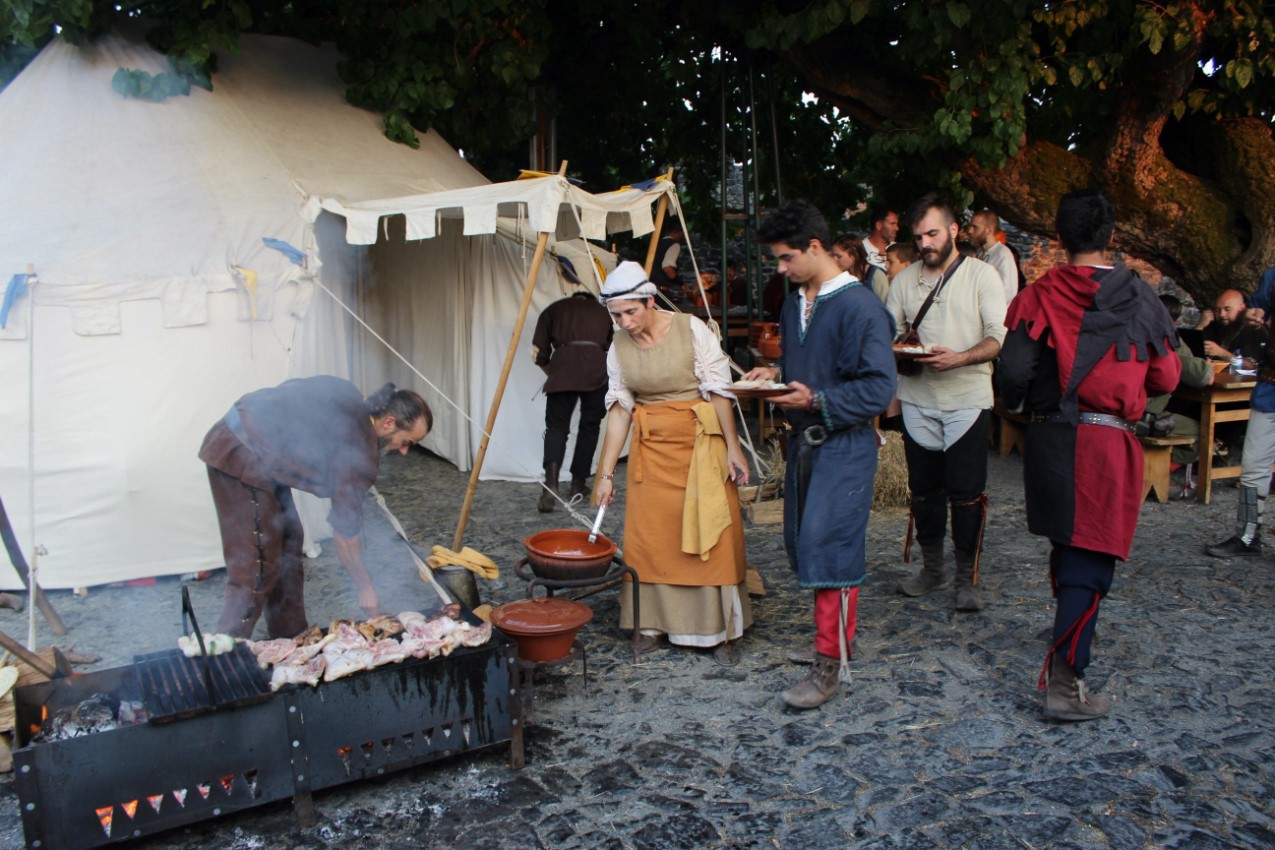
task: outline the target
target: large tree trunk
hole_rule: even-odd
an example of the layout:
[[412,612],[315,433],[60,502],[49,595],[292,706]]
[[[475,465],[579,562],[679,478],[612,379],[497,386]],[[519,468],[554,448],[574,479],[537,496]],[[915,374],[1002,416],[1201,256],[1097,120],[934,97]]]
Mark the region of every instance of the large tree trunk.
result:
[[[1104,138],[1085,150],[1068,150],[1042,139],[1025,138],[1018,153],[999,168],[987,168],[970,158],[952,160],[979,204],[988,206],[1019,228],[1052,238],[1057,201],[1066,191],[1091,186],[1105,189],[1115,202],[1118,220],[1112,247],[1149,262],[1196,295],[1209,300],[1226,288],[1254,289],[1263,270],[1275,265],[1275,144],[1270,127],[1258,119],[1222,121],[1188,117],[1185,123],[1171,122],[1172,109],[1192,82],[1207,17],[1196,6],[1193,15],[1194,38],[1177,50],[1167,48],[1123,72],[1114,101],[1114,117]],[[824,39],[785,54],[817,94],[835,104],[860,125],[872,132],[927,127],[943,101],[943,81],[877,63],[846,49],[843,39]],[[1171,158],[1161,143],[1166,131],[1173,135],[1176,147]]]

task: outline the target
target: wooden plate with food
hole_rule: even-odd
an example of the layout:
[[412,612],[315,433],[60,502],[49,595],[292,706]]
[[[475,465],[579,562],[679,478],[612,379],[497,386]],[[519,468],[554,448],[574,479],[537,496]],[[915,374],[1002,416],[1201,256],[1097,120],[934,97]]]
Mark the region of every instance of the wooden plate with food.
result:
[[907,358],[917,358],[929,355],[933,353],[933,347],[928,345],[902,344],[897,343],[893,345],[893,351],[896,357]]
[[730,385],[727,389],[738,398],[758,398],[763,399],[775,397],[786,394],[792,391],[786,384],[769,381],[751,381],[739,381]]

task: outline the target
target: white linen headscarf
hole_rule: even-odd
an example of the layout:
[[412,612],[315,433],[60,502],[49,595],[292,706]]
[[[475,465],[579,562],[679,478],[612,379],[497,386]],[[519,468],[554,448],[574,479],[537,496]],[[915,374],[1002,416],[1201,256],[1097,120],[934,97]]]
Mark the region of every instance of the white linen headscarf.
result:
[[600,292],[600,298],[605,303],[622,300],[636,300],[654,297],[658,294],[657,288],[648,278],[644,269],[639,263],[632,261],[623,261],[606,278]]

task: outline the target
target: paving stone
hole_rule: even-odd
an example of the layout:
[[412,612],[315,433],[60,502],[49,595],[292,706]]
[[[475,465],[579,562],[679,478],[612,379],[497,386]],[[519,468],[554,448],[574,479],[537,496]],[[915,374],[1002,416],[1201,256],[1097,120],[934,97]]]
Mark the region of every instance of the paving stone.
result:
[[1096,824],[1101,833],[1105,836],[1110,850],[1142,850],[1146,846],[1147,834],[1145,828],[1139,823],[1131,818],[1111,815],[1098,815],[1095,819]]
[[920,828],[933,822],[945,819],[955,813],[955,807],[952,801],[945,796],[922,790],[897,805],[877,809],[868,814],[876,832],[887,832],[911,828]]
[[637,830],[631,837],[632,845],[637,850],[690,850],[715,841],[719,838],[716,828],[707,820],[696,815],[679,814],[656,823],[648,823]]
[[1171,830],[1157,833],[1153,838],[1154,846],[1168,850],[1232,850],[1235,845],[1231,840],[1215,833],[1197,829],[1186,828]]

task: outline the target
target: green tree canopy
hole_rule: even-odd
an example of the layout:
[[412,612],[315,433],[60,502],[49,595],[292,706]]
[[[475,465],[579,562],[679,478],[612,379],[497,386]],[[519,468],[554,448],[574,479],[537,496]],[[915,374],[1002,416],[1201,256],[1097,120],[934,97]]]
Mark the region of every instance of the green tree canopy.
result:
[[[341,0],[182,3],[91,0],[1,0],[0,41],[17,49],[39,46],[57,31],[77,43],[129,17],[153,23],[150,38],[192,76],[215,72],[216,51],[233,49],[239,32],[254,31],[333,41],[347,58],[340,68],[351,102],[382,112],[389,137],[412,144],[417,130],[435,128],[497,180],[526,162],[527,143],[540,121],[555,119],[559,154],[596,190],[639,179],[674,163],[700,228],[716,220],[724,90],[727,156],[754,169],[767,203],[774,202],[777,165],[788,197],[805,195],[834,217],[870,192],[899,208],[928,188],[942,188],[959,201],[988,207],[1027,230],[1050,236],[1057,197],[1071,188],[1096,184],[1112,193],[1121,219],[1115,246],[1154,263],[1201,296],[1235,284],[1250,286],[1261,269],[1275,264],[1274,24],[1259,0],[1070,0],[1044,3],[1025,0],[742,0],[719,4],[596,0]],[[754,128],[760,141],[753,161],[751,139]]]

